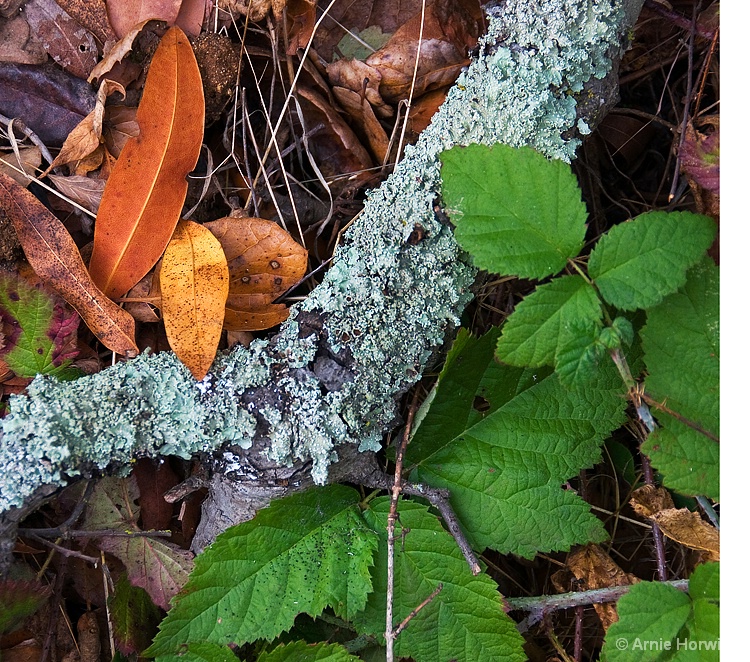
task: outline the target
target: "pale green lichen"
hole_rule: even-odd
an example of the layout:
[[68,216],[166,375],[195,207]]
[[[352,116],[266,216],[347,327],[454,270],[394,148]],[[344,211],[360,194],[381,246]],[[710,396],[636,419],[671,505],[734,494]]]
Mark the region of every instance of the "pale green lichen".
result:
[[[67,477],[112,464],[126,466],[132,457],[170,452],[184,456],[232,444],[246,449],[254,439],[261,440],[270,459],[283,465],[295,459],[312,460],[314,481],[323,483],[337,444],[356,442],[361,450],[378,448],[383,430],[396,419],[397,397],[419,378],[429,357],[468,302],[475,270],[463,262],[449,229],[436,218],[433,209],[440,185],[438,154],[455,145],[503,142],[516,146],[530,145],[548,156],[571,160],[578,143],[561,137],[577,125],[575,94],[591,76],[604,76],[611,66],[608,53],[618,50],[623,12],[619,2],[603,0],[506,1],[491,11],[488,35],[480,44],[480,56],[460,78],[434,119],[382,187],[370,193],[361,217],[348,233],[323,283],[295,309],[274,343],[259,341],[219,358],[205,382],[197,383],[170,353],[141,357],[76,382],[62,384],[50,379],[36,379],[26,396],[12,398],[10,415],[3,420],[0,460],[6,475],[0,486],[0,511],[19,504],[41,484],[65,484]],[[323,389],[310,368],[322,339],[316,335],[300,338],[298,318],[308,312],[319,312],[325,320],[321,334],[332,352],[348,351],[351,378],[335,390]],[[225,466],[241,466],[242,458],[228,450],[221,456]],[[257,407],[245,398],[259,388],[269,402]],[[408,241],[416,226],[422,226],[418,241]]]

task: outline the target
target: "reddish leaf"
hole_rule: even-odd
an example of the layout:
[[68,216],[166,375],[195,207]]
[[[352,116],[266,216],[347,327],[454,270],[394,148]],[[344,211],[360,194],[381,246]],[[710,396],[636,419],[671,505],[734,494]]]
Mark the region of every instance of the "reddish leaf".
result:
[[37,581],[30,581],[7,579],[0,579],[0,633],[10,631],[22,622],[25,618],[38,610],[51,594],[51,590]]
[[30,264],[39,277],[77,310],[87,325],[105,346],[121,355],[132,356],[138,353],[134,338],[134,319],[101,293],[90,278],[75,244],[61,222],[38,201],[32,194],[5,175],[0,173],[0,205],[11,220]]
[[[165,610],[169,608],[169,601],[183,586],[193,565],[191,553],[158,539],[146,537],[103,537],[97,542],[100,549],[112,554],[124,563],[131,583],[146,590],[155,604]],[[88,529],[113,529],[121,531],[138,531],[136,524],[140,510],[136,503],[139,495],[136,480],[132,477],[128,479],[106,478],[99,481],[87,506],[85,524]]]
[[224,316],[224,309],[229,289],[229,276],[226,257],[218,240],[207,228],[191,221],[180,221],[162,259],[159,280],[161,295],[161,310],[169,343],[177,356],[190,370],[198,381],[205,376],[213,361],[220,340]]
[[158,624],[162,620],[162,616],[158,608],[154,605],[147,592],[141,588],[131,585],[124,573],[117,581],[110,605],[113,633],[118,651],[126,656],[145,650],[152,641],[158,630]]
[[152,60],[137,117],[141,134],[127,142],[108,180],[97,217],[90,270],[94,280],[109,297],[116,298],[122,296],[154,266],[166,247],[179,219],[187,190],[186,176],[196,165],[202,143],[204,107],[201,78],[190,43],[180,28],[171,28],[165,35]]
[[704,120],[704,129],[709,129],[705,134],[697,131],[692,122],[688,123],[685,139],[680,149],[681,166],[687,176],[700,186],[715,194],[720,192],[720,147],[719,138],[720,134],[718,117]]
[[24,6],[24,13],[33,32],[42,42],[50,56],[64,69],[77,77],[85,79],[96,63],[97,57],[97,48],[93,36],[70,16],[53,0],[27,0]]
[[207,0],[107,0],[107,11],[110,23],[118,38],[122,38],[137,24],[150,19],[164,21],[171,26],[176,25],[192,36],[199,34],[207,8]]

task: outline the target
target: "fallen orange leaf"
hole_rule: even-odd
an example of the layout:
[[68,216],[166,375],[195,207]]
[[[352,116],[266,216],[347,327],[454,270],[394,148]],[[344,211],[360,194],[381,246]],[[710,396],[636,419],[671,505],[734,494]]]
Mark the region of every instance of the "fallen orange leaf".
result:
[[230,277],[230,293],[235,294],[273,294],[272,300],[282,294],[301,279],[307,267],[307,251],[301,246],[282,228],[275,223],[264,219],[252,217],[234,217],[230,216],[203,224],[219,239],[227,259]]
[[220,243],[208,229],[191,221],[180,221],[163,256],[159,279],[161,294],[161,309],[168,340],[177,357],[186,365],[197,380],[202,379],[208,371],[215,356],[221,335],[224,318],[224,311],[229,289],[229,275],[226,259]]
[[159,259],[171,237],[180,215],[187,191],[186,175],[194,168],[199,156],[203,133],[204,103],[201,79],[192,48],[184,33],[178,28],[171,28],[164,36],[152,60],[137,115],[141,133],[127,142],[107,182],[97,217],[90,271],[94,280],[111,299],[121,297],[147,273]]
[[135,323],[131,315],[116,305],[97,288],[85,267],[77,247],[61,221],[48,211],[36,197],[9,177],[0,172],[0,205],[11,220],[29,262],[39,277],[76,309],[90,329],[105,346],[116,353],[134,357],[138,352],[134,339]]
[[223,327],[229,331],[255,331],[270,328],[279,324],[288,317],[289,311],[285,305],[271,303],[301,279],[307,269],[307,251],[276,223],[256,217],[230,216],[204,224],[220,241],[228,261],[230,284]]

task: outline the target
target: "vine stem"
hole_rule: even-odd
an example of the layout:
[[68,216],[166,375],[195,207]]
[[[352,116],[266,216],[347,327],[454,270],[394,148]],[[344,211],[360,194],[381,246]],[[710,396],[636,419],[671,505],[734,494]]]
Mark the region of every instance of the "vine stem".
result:
[[416,398],[414,398],[410,406],[406,423],[397,450],[393,484],[391,492],[391,500],[387,523],[387,590],[385,639],[386,645],[386,656],[387,662],[394,662],[394,642],[402,628],[397,631],[393,629],[394,565],[395,545],[395,523],[398,516],[398,502],[402,487],[402,470],[405,451],[410,439],[412,425],[416,409]]

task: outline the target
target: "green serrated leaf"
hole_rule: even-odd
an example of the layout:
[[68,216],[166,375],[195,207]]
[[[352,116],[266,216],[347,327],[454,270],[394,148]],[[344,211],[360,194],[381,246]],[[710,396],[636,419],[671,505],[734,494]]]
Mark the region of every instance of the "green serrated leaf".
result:
[[691,602],[689,596],[668,585],[652,582],[643,582],[634,585],[617,603],[619,620],[608,629],[601,659],[608,662],[645,662],[665,659],[663,655],[665,646],[673,647],[673,641],[686,623],[691,611]]
[[561,161],[551,161],[529,147],[514,148],[503,144],[488,146],[474,144],[464,147],[455,147],[441,154],[443,183],[442,198],[452,221],[456,226],[455,236],[459,244],[472,255],[475,265],[495,273],[540,279],[560,271],[569,259],[576,256],[583,246],[587,215],[576,180],[569,166]]
[[666,296],[674,292],[685,283],[686,271],[700,260],[713,241],[716,230],[715,222],[708,217],[686,212],[648,212],[637,217],[631,222],[623,223],[612,228],[601,238],[590,254],[588,270],[605,301],[623,310],[654,307]]
[[150,644],[158,629],[158,624],[162,618],[162,614],[144,589],[131,585],[124,573],[116,582],[114,593],[109,603],[113,632],[118,650],[126,656],[143,651]]
[[597,370],[605,353],[604,346],[599,342],[600,328],[598,324],[584,321],[571,322],[563,340],[557,349],[555,360],[555,370],[561,383],[568,388],[578,388],[588,386],[597,376]]
[[67,368],[77,353],[75,343],[79,317],[76,312],[69,308],[60,298],[44,289],[41,284],[34,286],[19,275],[0,272],[0,328],[5,336],[3,345],[0,349],[0,356],[14,373],[20,377],[31,378],[40,373],[70,379],[80,375],[80,371]]
[[[701,431],[719,437],[719,280],[717,267],[707,257],[688,272],[686,284],[658,306],[648,311],[647,322],[640,334],[648,373],[644,388],[650,397],[664,405],[664,409],[654,405],[652,411],[662,428],[650,435],[643,449],[651,458],[655,467],[663,473],[666,486],[687,494],[703,494],[719,499],[719,444]],[[673,418],[672,411],[685,422]]]
[[[648,373],[645,383],[646,392],[653,398],[660,401],[664,400],[667,407],[717,436],[719,432],[719,279],[718,268],[707,258],[689,272],[685,285],[676,293],[663,301],[661,305],[648,311],[646,324],[641,333],[644,358]],[[657,409],[657,418],[663,418]]]
[[644,582],[634,585],[629,592],[618,601],[617,608],[619,620],[608,629],[602,654],[602,662],[679,662],[698,661],[713,662],[719,660],[719,563],[708,563],[697,567],[689,581],[689,595],[668,585],[655,582]]
[[239,659],[228,646],[205,641],[203,642],[192,642],[182,647],[179,653],[161,655],[157,658],[157,662],[239,662]]
[[163,654],[177,651],[182,644],[191,641],[211,641],[215,643],[243,643],[262,638],[272,639],[291,627],[296,616],[301,613],[317,616],[329,605],[337,615],[347,619],[363,608],[371,586],[369,571],[378,537],[364,523],[358,511],[358,492],[341,484],[311,489],[273,502],[269,507],[258,512],[254,520],[233,527],[222,533],[210,547],[196,558],[196,565],[190,579],[161,626],[161,630],[147,654]]
[[720,499],[719,444],[700,433],[678,421],[669,417],[662,417],[659,428],[649,435],[640,450],[649,457],[653,465],[662,475],[664,484],[678,492],[692,496],[705,495],[717,501]]
[[[451,490],[452,504],[474,546],[480,550],[486,547],[531,558],[538,551],[569,549],[571,545],[605,538],[600,521],[590,513],[588,505],[573,492],[561,489],[562,483],[599,459],[601,442],[624,421],[625,399],[621,397],[622,386],[612,371],[606,383],[599,377],[587,389],[567,390],[554,375],[542,370],[532,371],[500,365],[492,360],[491,347],[497,332],[465,344],[441,378],[433,404],[408,448],[407,462],[418,465],[409,478]],[[475,411],[476,396],[482,397],[484,412]],[[477,355],[484,357],[484,367],[476,370]],[[471,360],[471,374],[464,370]],[[470,384],[477,388],[472,394]]]
[[[410,657],[419,662],[450,660],[470,662],[525,660],[523,641],[513,622],[504,612],[497,586],[487,575],[473,576],[454,540],[441,526],[437,518],[423,505],[403,500],[399,505],[399,518],[396,531],[394,598],[394,628],[442,583],[442,591],[414,617],[395,642],[395,651],[398,656]],[[390,501],[389,497],[381,497],[372,501],[364,516],[371,527],[379,532],[380,541],[375,566],[372,591],[364,612],[354,619],[359,631],[383,636],[387,580],[387,539],[386,530]]]
[[620,340],[620,346],[629,347],[633,342],[635,333],[632,322],[623,316],[617,316],[612,323],[612,330],[616,333]]
[[303,641],[296,641],[277,647],[271,651],[260,655],[257,662],[356,662],[360,659],[349,654],[345,648],[338,644],[309,644]]
[[598,325],[602,315],[601,304],[594,288],[578,275],[570,275],[561,277],[539,287],[519,304],[503,326],[502,334],[497,345],[497,358],[510,365],[536,367],[553,364],[559,348],[563,343],[571,340],[572,324]]

